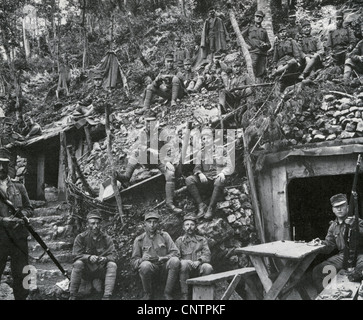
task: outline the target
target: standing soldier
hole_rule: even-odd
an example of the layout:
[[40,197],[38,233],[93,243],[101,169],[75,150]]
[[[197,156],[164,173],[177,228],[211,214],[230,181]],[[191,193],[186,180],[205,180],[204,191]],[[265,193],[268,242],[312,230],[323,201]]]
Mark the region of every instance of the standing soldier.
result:
[[223,21],[221,18],[216,16],[216,12],[214,8],[210,8],[208,12],[209,17],[204,21],[203,28],[201,38],[201,42],[200,46],[202,50],[202,58],[205,59],[210,55],[210,59],[212,59],[213,55],[218,52],[221,53],[227,51],[227,43],[230,39],[227,30]]
[[266,29],[262,27],[262,22],[265,15],[262,11],[256,11],[255,16],[254,24],[243,31],[242,34],[246,40],[247,43],[250,47],[249,51],[251,55],[252,62],[254,74],[256,78],[260,78],[265,75],[266,69],[266,62],[267,52],[271,47],[271,46]]
[[181,75],[178,69],[174,65],[174,58],[173,54],[167,54],[165,58],[165,68],[160,71],[160,72],[153,82],[147,86],[144,96],[143,107],[141,110],[135,112],[135,114],[140,115],[147,113],[148,116],[155,116],[155,114],[150,108],[154,94],[156,94],[168,100],[171,100],[171,107],[175,107],[177,98],[181,99],[185,93]]
[[180,268],[180,284],[182,296],[182,300],[188,300],[188,286],[186,282],[189,278],[207,275],[211,274],[213,272],[213,268],[210,264],[211,254],[206,238],[203,237],[196,234],[196,222],[197,218],[192,214],[186,214],[183,220],[183,226],[184,234],[177,239],[175,243],[180,252],[181,265]]
[[326,55],[331,57],[335,65],[342,66],[345,62],[347,54],[353,49],[356,42],[356,39],[353,33],[349,28],[343,26],[343,12],[339,10],[336,14],[336,29],[329,31],[326,43],[326,51],[327,51]]
[[309,76],[312,72],[316,70],[318,66],[321,62],[321,57],[324,51],[323,46],[318,37],[311,36],[311,23],[307,20],[303,20],[301,23],[301,32],[298,38],[298,43],[301,49],[304,68],[299,78],[302,80]]
[[101,221],[102,219],[99,210],[93,209],[87,216],[88,230],[78,235],[75,239],[73,249],[74,260],[70,284],[70,296],[69,300],[76,300],[78,297],[80,287],[83,279],[84,280],[92,281],[95,288],[98,292],[101,292],[102,287],[96,279],[104,280],[104,291],[102,300],[110,300],[113,293],[116,277],[117,265],[115,261],[117,255],[111,237],[101,231]]
[[184,60],[186,59],[190,59],[190,55],[189,51],[181,46],[182,42],[180,37],[178,36],[177,36],[174,41],[175,45],[174,54],[174,63],[177,67],[179,65],[183,66]]
[[174,300],[172,295],[177,281],[180,268],[179,251],[169,234],[167,232],[159,230],[159,223],[160,217],[158,213],[152,211],[145,214],[144,223],[145,232],[136,238],[133,245],[133,250],[131,260],[131,264],[134,270],[137,270],[141,279],[145,295],[142,300],[152,300],[154,295],[153,280],[156,275],[166,274],[167,278],[164,290],[164,296],[166,300]]
[[[28,245],[27,238],[29,234],[22,219],[14,217],[6,204],[0,201],[0,275],[2,275],[9,256],[11,260],[11,271],[13,279],[13,291],[15,300],[24,300],[28,297],[29,291],[24,285],[24,279],[27,275],[25,267],[29,265],[28,260]],[[23,184],[17,182],[13,182],[8,175],[8,165],[10,161],[10,155],[7,149],[0,147],[0,191],[4,199],[8,199],[25,217],[29,217],[34,213],[26,189]]]

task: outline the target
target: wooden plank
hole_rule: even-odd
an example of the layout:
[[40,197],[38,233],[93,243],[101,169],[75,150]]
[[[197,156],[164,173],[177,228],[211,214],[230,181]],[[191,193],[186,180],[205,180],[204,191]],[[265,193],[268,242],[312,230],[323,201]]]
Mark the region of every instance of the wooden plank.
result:
[[260,279],[261,282],[266,292],[271,288],[272,284],[272,282],[268,275],[269,275],[268,271],[261,257],[254,256],[250,256],[250,258]]
[[[360,282],[353,282],[349,281],[348,277],[345,270],[340,270],[337,274],[332,280],[317,297],[316,300],[352,300],[356,299],[358,294],[358,290],[360,286]],[[344,297],[348,291],[351,291],[351,295],[348,297]]]
[[271,178],[271,175],[265,171],[258,175],[257,179],[257,183],[259,196],[261,207],[261,212],[263,219],[263,223],[265,227],[265,237],[267,241],[273,241],[274,227],[273,214],[274,208],[274,204],[272,200],[273,186]]
[[252,277],[243,277],[243,281],[244,280],[246,285],[248,288],[248,294],[250,294],[254,299],[258,300],[262,300],[263,298],[263,296],[256,287],[255,282],[250,278]]
[[216,273],[200,277],[192,278],[187,280],[187,284],[190,285],[199,285],[199,286],[203,285],[207,286],[216,282],[233,278],[234,276],[239,274],[240,275],[247,276],[253,274],[257,273],[256,272],[255,268],[251,267],[245,267],[247,268],[242,268],[228,271],[219,273]]
[[193,288],[193,292],[192,294],[193,300],[214,300],[214,287],[213,285],[209,286],[204,286],[194,285]]
[[60,141],[59,156],[59,161],[58,182],[58,200],[61,201],[66,201],[67,199],[67,190],[65,182],[67,177],[66,175],[67,161],[66,144],[66,140],[65,133],[61,132],[59,136]]
[[231,282],[228,287],[226,291],[221,298],[221,300],[228,300],[234,291],[239,282],[241,278],[241,274],[236,274]]
[[36,195],[38,200],[45,200],[45,193],[44,189],[45,185],[45,175],[44,177],[45,171],[45,156],[44,152],[42,152],[38,154],[37,161],[37,180]]

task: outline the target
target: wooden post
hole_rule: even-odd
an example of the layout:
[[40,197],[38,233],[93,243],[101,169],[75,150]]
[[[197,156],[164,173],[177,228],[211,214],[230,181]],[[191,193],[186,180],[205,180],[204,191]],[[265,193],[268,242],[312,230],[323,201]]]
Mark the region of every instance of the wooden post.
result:
[[46,199],[45,198],[44,186],[45,180],[44,182],[45,164],[45,154],[42,152],[38,155],[37,160],[37,188],[36,186],[37,190],[36,195],[37,195],[37,199],[42,200]]
[[90,153],[91,152],[93,147],[92,142],[92,141],[89,128],[89,124],[88,123],[84,126],[84,130],[87,144],[88,148],[88,152]]
[[110,115],[110,106],[106,104],[105,109],[105,127],[107,138],[106,136],[107,144],[107,148],[108,156],[111,168],[112,175],[111,178],[111,182],[116,201],[119,213],[119,217],[122,224],[124,224],[122,216],[123,214],[122,203],[122,199],[117,185],[117,181],[115,177],[115,168],[112,155],[112,144],[111,140],[110,121],[109,119]]
[[58,183],[58,200],[63,201],[67,201],[68,197],[66,186],[67,170],[67,161],[66,144],[66,140],[65,133],[61,132],[59,136],[60,138],[60,143],[59,162]]

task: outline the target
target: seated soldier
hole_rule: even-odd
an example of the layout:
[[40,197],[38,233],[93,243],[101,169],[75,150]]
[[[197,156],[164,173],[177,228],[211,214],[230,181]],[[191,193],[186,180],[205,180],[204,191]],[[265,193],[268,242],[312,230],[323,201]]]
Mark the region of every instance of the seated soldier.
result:
[[180,37],[178,36],[174,39],[175,47],[173,54],[174,54],[174,62],[177,67],[180,62],[180,64],[181,65],[182,67],[185,59],[190,59],[190,55],[189,51],[185,48],[182,47],[182,42]]
[[196,90],[200,90],[197,88],[197,84],[202,82],[203,80],[203,76],[199,75],[196,71],[192,71],[190,59],[185,59],[184,62],[184,69],[182,73],[184,86],[189,93],[192,92],[196,92]]
[[303,20],[301,23],[301,31],[297,41],[301,49],[302,53],[302,64],[304,68],[299,78],[302,80],[309,76],[313,72],[318,68],[321,63],[321,57],[323,53],[323,48],[322,44],[319,39],[319,38],[311,35],[311,23],[307,20]]
[[227,77],[227,72],[228,68],[226,64],[220,59],[222,59],[222,55],[218,53],[215,53],[211,62],[205,66],[203,74],[204,77],[203,82],[204,87],[209,91],[218,89],[222,87],[224,85],[226,85]]
[[188,286],[186,280],[190,278],[212,274],[214,268],[210,265],[211,253],[206,238],[201,236],[197,235],[196,223],[197,219],[194,214],[186,214],[183,219],[183,225],[184,235],[180,236],[175,242],[177,248],[179,249],[181,262],[180,271],[180,284],[182,296],[182,300],[188,300]]
[[287,37],[286,27],[282,25],[279,29],[278,33],[278,37],[274,45],[273,61],[273,65],[274,69],[271,76],[275,76],[287,73],[291,74],[297,72],[300,65],[299,60],[300,62],[301,56],[300,51],[297,42],[293,39]]
[[229,108],[234,109],[238,107],[242,99],[247,98],[252,94],[251,88],[237,89],[243,86],[252,84],[252,81],[248,74],[249,73],[242,73],[242,63],[239,61],[235,61],[232,66],[232,71],[231,76],[227,78],[227,84],[224,89],[219,91],[219,104],[223,113],[227,112]]
[[[151,149],[150,140],[157,135],[159,136],[156,127],[152,127],[155,123],[155,118],[146,118],[145,137],[140,137],[134,146],[134,150],[128,159],[125,173],[121,174],[115,171],[115,178],[122,183],[123,187],[128,187],[133,173],[140,162],[149,169],[158,168],[161,173],[165,176],[165,182],[166,204],[167,208],[173,213],[179,214],[183,211],[176,207],[173,203],[175,187],[175,167],[173,163],[177,163],[178,159],[173,159],[166,154],[165,157],[159,152],[165,144],[161,142],[157,141],[159,150]],[[155,161],[150,161],[151,158],[157,159],[156,164],[152,163]],[[145,156],[145,159],[142,159],[142,152]]]
[[22,130],[21,134],[26,138],[24,139],[30,139],[28,138],[32,137],[43,134],[42,133],[42,130],[40,125],[39,124],[34,122],[30,115],[24,114],[23,116],[23,120],[25,124],[25,126]]
[[177,281],[180,268],[179,251],[171,237],[167,232],[159,230],[159,223],[160,217],[158,213],[152,211],[145,214],[144,223],[145,232],[136,238],[134,242],[131,260],[131,267],[138,272],[140,277],[145,295],[144,294],[143,300],[152,300],[155,292],[153,285],[153,280],[156,276],[160,277],[163,273],[167,276],[164,292],[165,300],[173,300],[173,293]]
[[[344,80],[349,80],[351,76],[353,69],[357,74],[358,75],[362,75],[363,73],[363,40],[360,40],[352,51],[352,52],[348,54],[348,58],[345,62],[344,73]],[[363,37],[363,23],[361,23],[361,31]]]
[[343,12],[339,11],[336,14],[336,29],[329,31],[326,43],[326,56],[331,57],[334,64],[339,66],[344,64],[346,59],[346,55],[353,49],[356,43],[356,39],[352,31],[347,27],[343,27]]
[[102,287],[100,281],[103,281],[104,290],[102,300],[109,300],[113,293],[116,277],[117,264],[115,263],[116,253],[111,237],[101,231],[101,222],[102,218],[98,209],[93,209],[87,216],[87,222],[88,230],[78,235],[75,239],[73,249],[74,260],[70,283],[70,296],[69,300],[75,300],[79,297],[81,285],[85,287],[87,282],[91,281],[97,292],[102,292]]
[[184,96],[185,92],[182,80],[182,76],[178,70],[174,65],[174,59],[173,54],[167,54],[165,58],[165,68],[162,70],[160,72],[153,82],[147,86],[144,96],[143,107],[141,110],[134,112],[138,115],[141,115],[147,112],[149,116],[155,116],[155,114],[150,108],[150,107],[154,94],[156,94],[168,100],[171,100],[171,107],[176,107],[176,101],[178,98],[180,99]]
[[[202,147],[199,151],[198,156],[195,161],[196,163],[193,171],[193,175],[187,177],[185,181],[188,190],[198,207],[197,219],[204,217],[207,220],[211,220],[213,217],[216,204],[219,198],[223,193],[226,177],[227,175],[231,175],[234,170],[234,166],[229,156],[224,153],[223,146],[216,146],[213,142],[213,133],[210,128],[202,129]],[[212,193],[208,208],[206,204],[203,202],[200,191],[211,191],[212,188]]]

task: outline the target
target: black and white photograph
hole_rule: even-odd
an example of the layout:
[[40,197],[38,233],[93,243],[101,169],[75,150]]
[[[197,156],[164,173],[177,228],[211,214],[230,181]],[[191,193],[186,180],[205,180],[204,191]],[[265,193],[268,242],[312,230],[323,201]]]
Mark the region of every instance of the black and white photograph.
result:
[[363,0],[0,0],[0,301],[82,301],[90,305],[94,301],[117,301],[123,312],[137,318],[234,317],[250,304],[265,300],[286,301],[363,300]]

